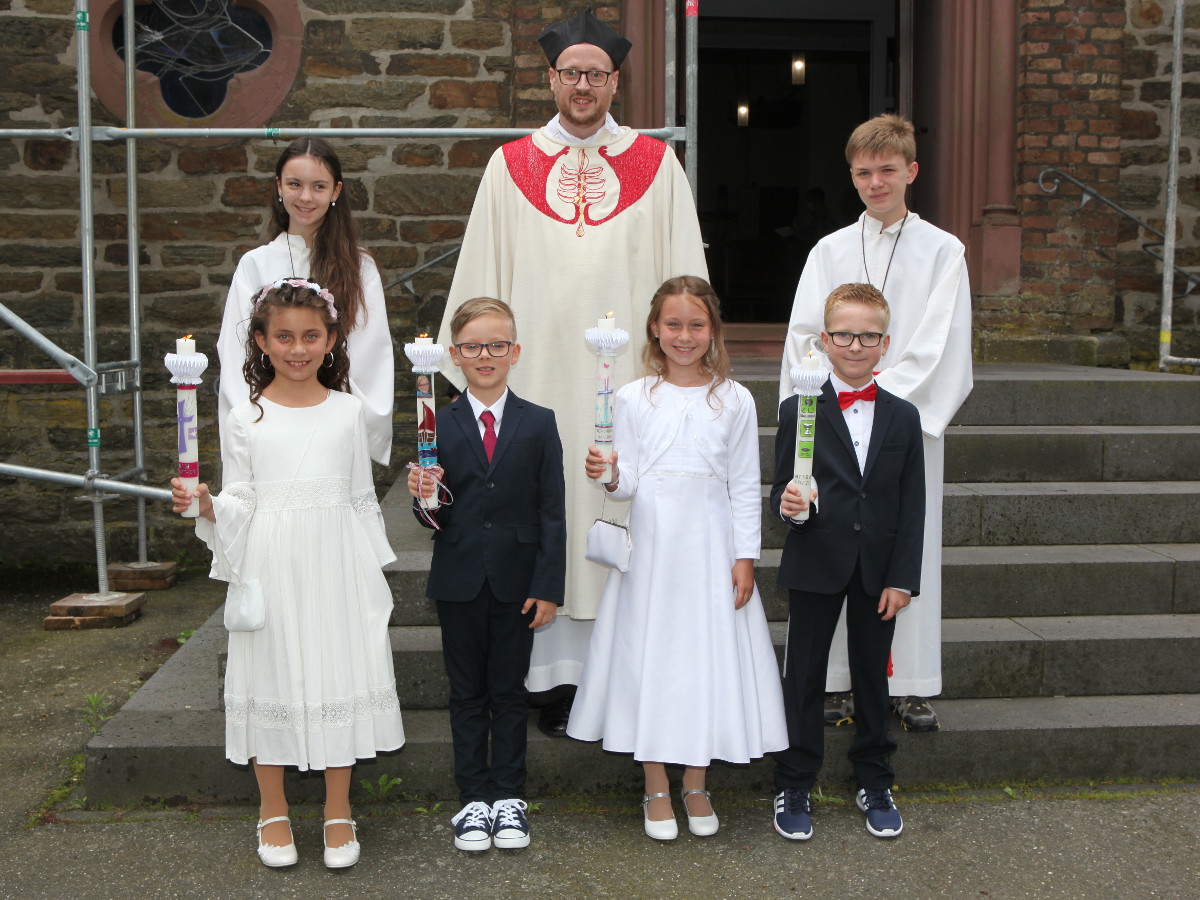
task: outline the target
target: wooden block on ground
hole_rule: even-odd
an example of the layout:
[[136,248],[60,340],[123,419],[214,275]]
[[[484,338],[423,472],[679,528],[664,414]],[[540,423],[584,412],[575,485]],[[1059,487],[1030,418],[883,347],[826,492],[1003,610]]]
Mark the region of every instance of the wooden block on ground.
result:
[[131,591],[162,590],[171,587],[176,580],[178,567],[176,562],[155,562],[157,563],[143,565],[135,563],[110,563],[107,569],[110,589],[116,591]]
[[123,627],[129,624],[141,615],[140,608],[124,616],[48,616],[44,618],[44,630],[84,630],[98,628],[106,628]]
[[91,600],[83,593],[75,593],[51,604],[49,611],[51,617],[102,617],[125,618],[142,607],[144,593],[122,593],[110,599]]

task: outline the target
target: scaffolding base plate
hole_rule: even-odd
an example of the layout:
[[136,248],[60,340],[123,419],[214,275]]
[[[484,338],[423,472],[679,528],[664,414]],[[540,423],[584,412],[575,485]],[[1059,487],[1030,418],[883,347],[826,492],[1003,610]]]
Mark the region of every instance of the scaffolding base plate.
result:
[[154,563],[110,563],[107,568],[109,585],[112,590],[121,591],[136,591],[161,590],[169,588],[175,583],[179,566],[174,562],[156,562]]
[[[144,593],[123,593],[115,595],[112,599],[93,600],[83,593],[75,593],[51,604],[48,618],[100,618],[127,619],[120,624],[126,624],[139,614],[143,603]],[[93,624],[89,627],[102,627]]]

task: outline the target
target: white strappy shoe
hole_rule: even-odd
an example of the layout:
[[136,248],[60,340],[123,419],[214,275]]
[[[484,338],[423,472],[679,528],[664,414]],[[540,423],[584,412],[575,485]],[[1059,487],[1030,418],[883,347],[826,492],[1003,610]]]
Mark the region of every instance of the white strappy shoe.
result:
[[644,825],[645,833],[653,839],[664,841],[675,840],[678,836],[678,827],[674,816],[667,820],[651,820],[648,816],[648,804],[652,799],[663,798],[671,799],[669,793],[661,792],[645,795],[642,803],[644,810]]
[[719,826],[718,818],[714,810],[709,816],[692,816],[688,807],[687,801],[688,795],[699,794],[705,796],[711,808],[711,797],[709,791],[702,789],[682,790],[681,797],[687,817],[689,831],[695,836],[710,836],[718,832]]
[[257,822],[257,832],[258,842],[257,853],[263,865],[274,868],[288,867],[296,864],[298,860],[298,855],[294,840],[284,846],[279,846],[263,843],[262,832],[265,826],[278,822],[289,822],[289,836],[290,834],[290,821],[288,816],[279,816]]
[[359,861],[361,848],[357,839],[356,822],[351,819],[329,819],[324,822],[325,829],[332,824],[346,824],[352,828],[353,839],[339,847],[334,848],[325,844],[323,856],[324,865],[331,869],[346,868],[354,865]]

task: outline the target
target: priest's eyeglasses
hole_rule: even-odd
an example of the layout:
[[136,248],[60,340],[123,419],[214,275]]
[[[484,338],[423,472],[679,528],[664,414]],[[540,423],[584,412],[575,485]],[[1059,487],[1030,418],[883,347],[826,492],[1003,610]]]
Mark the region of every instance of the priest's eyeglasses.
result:
[[586,76],[587,83],[593,87],[601,87],[606,85],[612,72],[601,70],[582,70],[571,68],[554,69],[563,84],[571,86],[578,84],[582,76]]
[[507,356],[510,352],[513,342],[509,341],[494,341],[487,343],[466,342],[454,344],[462,358],[472,359],[480,357],[486,347],[489,357],[496,358],[502,358]]
[[842,348],[851,347],[857,337],[861,346],[865,348],[873,348],[879,345],[884,335],[877,332],[871,332],[857,333],[841,331],[828,333],[833,345]]

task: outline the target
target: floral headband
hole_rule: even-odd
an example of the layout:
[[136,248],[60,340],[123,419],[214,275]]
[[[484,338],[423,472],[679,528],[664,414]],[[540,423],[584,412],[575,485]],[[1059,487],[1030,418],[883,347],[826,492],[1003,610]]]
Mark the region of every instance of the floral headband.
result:
[[268,292],[279,288],[286,284],[299,288],[305,288],[313,291],[325,302],[330,320],[337,321],[339,316],[335,306],[334,297],[330,291],[323,288],[317,283],[298,278],[287,278],[278,280],[263,287],[255,298],[254,305],[256,309]]

